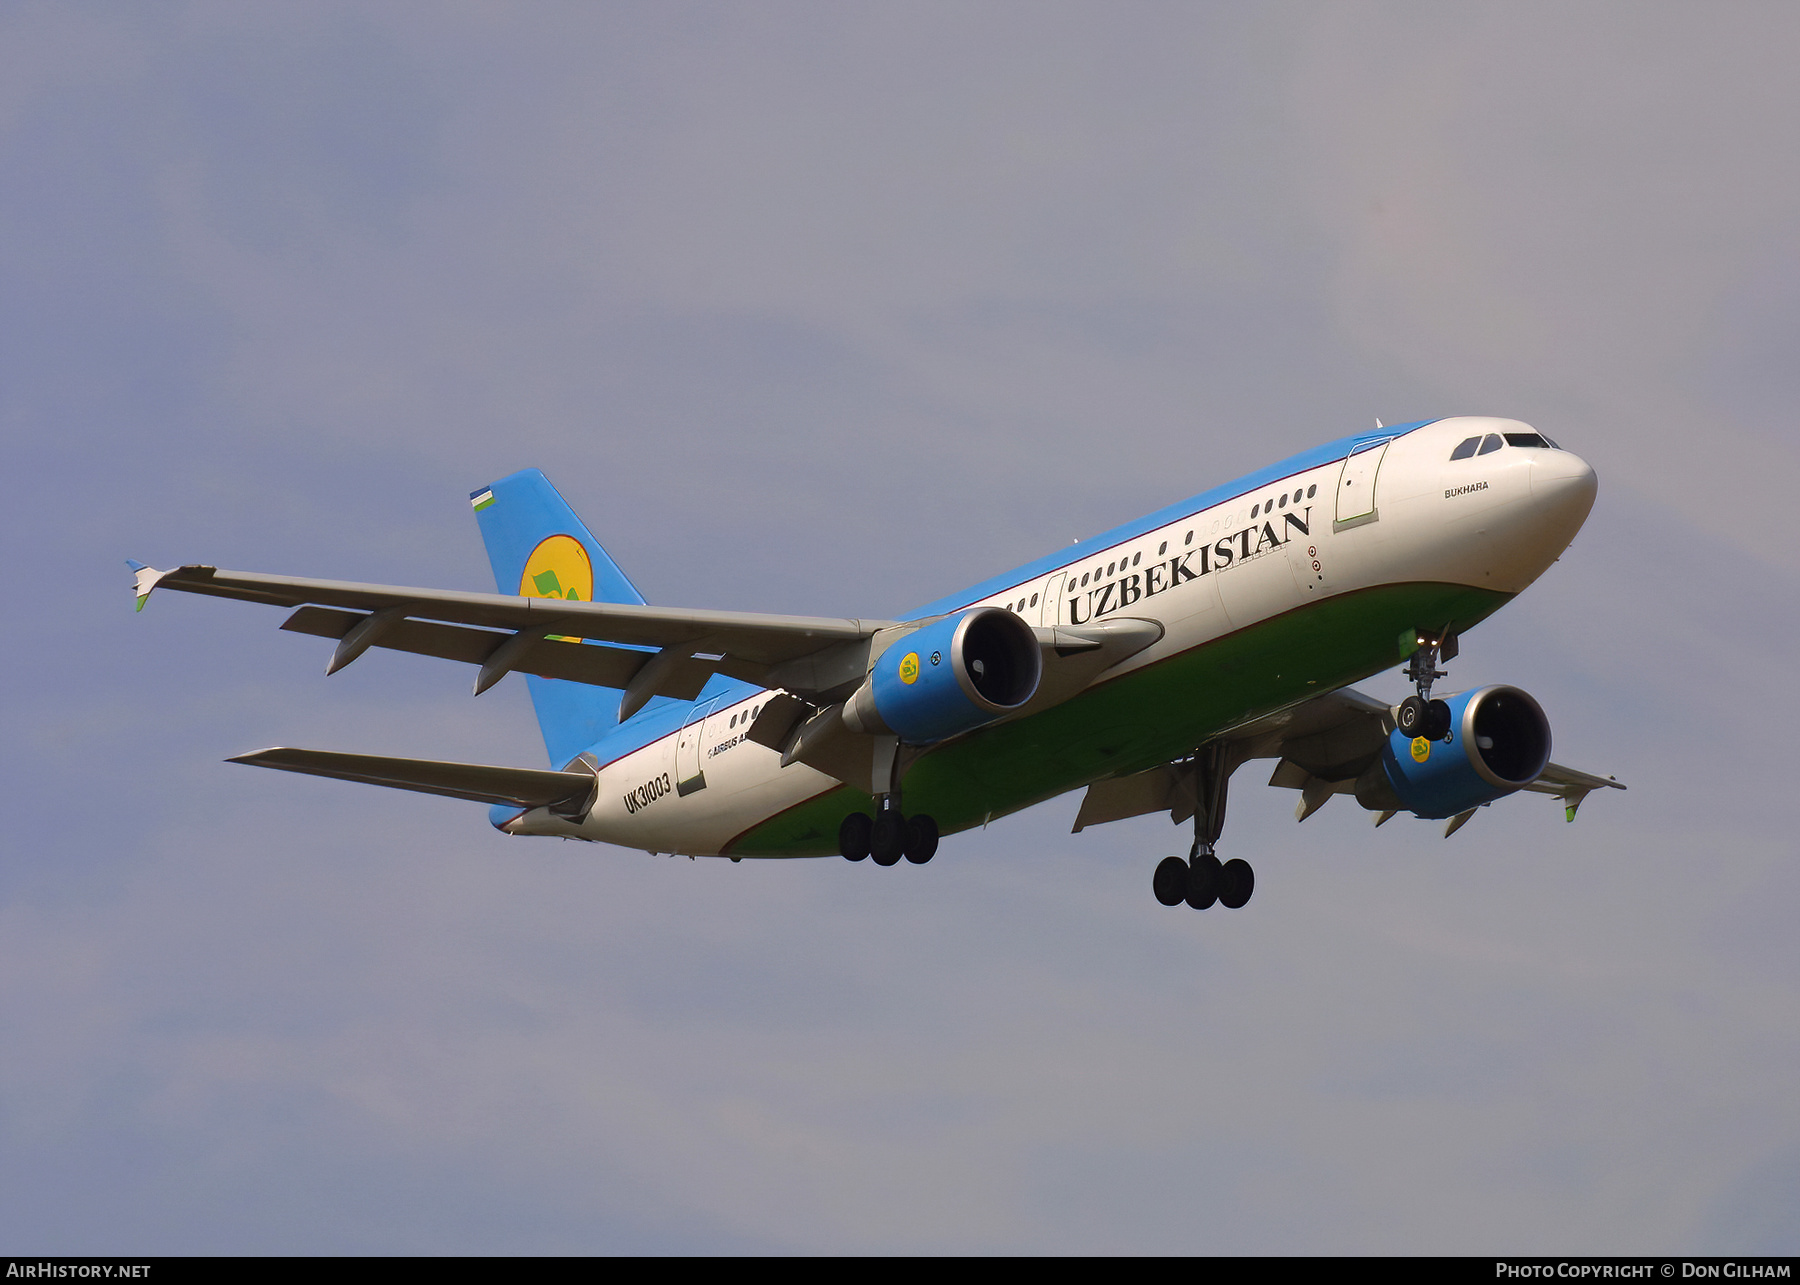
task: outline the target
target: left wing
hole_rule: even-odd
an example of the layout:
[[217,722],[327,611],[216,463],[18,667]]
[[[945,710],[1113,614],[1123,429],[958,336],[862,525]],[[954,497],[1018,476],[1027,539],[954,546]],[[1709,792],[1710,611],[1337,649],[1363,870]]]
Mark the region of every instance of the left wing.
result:
[[371,646],[437,656],[479,665],[477,695],[511,671],[625,689],[620,718],[627,718],[656,694],[692,700],[714,672],[820,699],[863,680],[870,642],[884,630],[901,627],[890,621],[725,612],[462,592],[265,575],[192,564],[164,572],[133,561],[138,609],[157,587],[299,609],[284,622],[283,629],[339,640],[327,673],[348,665]]
[[[1316,697],[1223,733],[1225,755],[1221,766],[1227,774],[1251,759],[1272,758],[1279,760],[1268,784],[1301,791],[1295,820],[1303,821],[1336,794],[1354,794],[1356,781],[1375,761],[1395,726],[1389,706],[1351,688]],[[1089,785],[1074,826],[1076,833],[1088,825],[1166,810],[1177,825],[1193,816],[1196,798],[1193,763],[1183,761]],[[1522,790],[1551,795],[1564,802],[1566,820],[1573,821],[1582,801],[1596,788],[1626,789],[1620,782],[1551,763]],[[1451,819],[1445,834],[1453,833],[1468,817],[1466,813]]]

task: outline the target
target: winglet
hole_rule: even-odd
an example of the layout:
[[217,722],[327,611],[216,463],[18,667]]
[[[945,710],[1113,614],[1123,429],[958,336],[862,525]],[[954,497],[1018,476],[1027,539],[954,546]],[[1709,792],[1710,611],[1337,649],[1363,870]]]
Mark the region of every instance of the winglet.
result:
[[135,574],[136,611],[141,611],[150,593],[156,585],[167,573],[148,566],[135,560],[127,558],[125,563]]

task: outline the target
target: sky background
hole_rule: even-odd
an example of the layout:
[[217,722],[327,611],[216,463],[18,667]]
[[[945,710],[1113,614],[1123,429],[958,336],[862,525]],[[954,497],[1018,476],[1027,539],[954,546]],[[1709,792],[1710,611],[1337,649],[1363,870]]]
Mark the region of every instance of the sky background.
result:
[[[1793,1253],[1800,1251],[1800,870],[1793,861],[1792,759],[1800,373],[1800,9],[1784,4],[132,4],[0,5],[0,718],[10,806],[0,857],[0,1253],[506,1252]],[[1596,465],[1601,495],[1585,530],[1539,584],[1464,641],[1450,686],[1515,682],[1546,706],[1560,761],[1628,781],[1566,826],[1553,800],[1506,800],[1456,834],[1404,817],[1378,831],[1348,799],[1295,826],[1292,795],[1239,772],[1222,852],[1255,863],[1257,897],[1236,914],[1157,906],[1150,870],[1187,838],[1156,816],[1070,834],[1077,795],[947,841],[929,867],[699,861],[495,834],[479,806],[227,766],[226,756],[278,744],[540,766],[544,752],[518,680],[472,700],[464,666],[378,653],[326,681],[324,644],[276,630],[278,611],[169,594],[134,616],[125,558],[479,591],[493,588],[466,494],[515,468],[543,467],[653,603],[884,617],[1373,421],[1465,413],[1524,418]]]

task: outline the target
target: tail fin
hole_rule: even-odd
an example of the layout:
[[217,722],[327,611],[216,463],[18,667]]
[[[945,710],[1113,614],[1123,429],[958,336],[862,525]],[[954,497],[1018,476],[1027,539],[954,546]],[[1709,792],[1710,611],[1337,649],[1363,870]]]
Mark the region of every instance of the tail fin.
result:
[[[495,576],[499,593],[643,605],[644,599],[539,469],[526,469],[472,493],[471,500]],[[598,741],[617,721],[620,690],[527,675],[528,685],[552,765],[559,768]]]

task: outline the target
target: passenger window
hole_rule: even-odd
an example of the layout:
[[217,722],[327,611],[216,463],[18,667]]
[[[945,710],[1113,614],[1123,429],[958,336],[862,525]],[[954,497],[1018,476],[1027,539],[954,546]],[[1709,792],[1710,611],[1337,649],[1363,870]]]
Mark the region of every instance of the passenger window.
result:
[[1184,545],[1191,545],[1194,538],[1194,532],[1190,530],[1186,535],[1184,542]]
[[1030,599],[1030,606],[1036,606],[1038,602],[1038,595],[1034,593]]
[[1168,547],[1167,541],[1163,541],[1160,546],[1158,553],[1159,558],[1166,554]]
[[1465,459],[1474,456],[1481,439],[1477,437],[1470,437],[1461,442],[1455,449],[1450,457],[1452,461]]
[[1250,518],[1254,519],[1258,516],[1259,510],[1259,506],[1254,504],[1250,513]]
[[1484,455],[1499,450],[1504,444],[1500,436],[1496,434],[1488,434],[1484,439],[1477,455]]
[[1284,508],[1287,506],[1289,497],[1284,492],[1279,498],[1279,507]]
[[1316,494],[1317,487],[1316,484],[1308,487],[1306,492],[1307,498],[1313,498]]
[[1135,567],[1141,563],[1142,554],[1140,552],[1133,555],[1132,561],[1131,565]]

